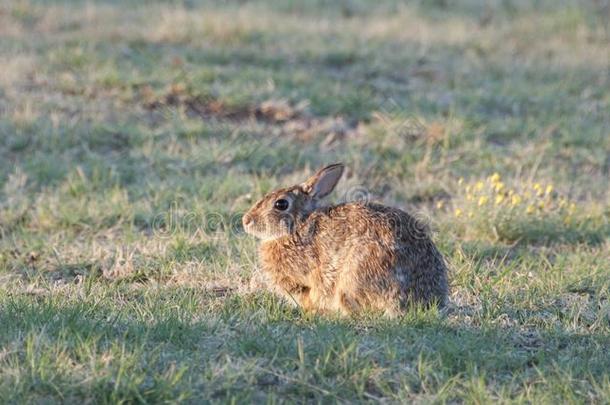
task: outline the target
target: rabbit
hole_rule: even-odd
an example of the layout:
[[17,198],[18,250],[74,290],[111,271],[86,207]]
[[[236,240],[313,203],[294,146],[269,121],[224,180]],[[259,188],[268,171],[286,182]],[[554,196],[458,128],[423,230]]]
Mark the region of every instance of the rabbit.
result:
[[259,255],[263,271],[274,286],[287,300],[301,307],[307,312],[352,315],[367,311],[378,311],[390,317],[398,316],[412,305],[443,307],[446,303],[448,291],[447,268],[443,258],[430,238],[425,227],[404,211],[372,202],[349,202],[336,205],[324,205],[321,200],[332,192],[343,174],[344,164],[338,163],[324,167],[302,184],[276,190],[266,195],[243,215],[242,220],[245,232],[261,239]]

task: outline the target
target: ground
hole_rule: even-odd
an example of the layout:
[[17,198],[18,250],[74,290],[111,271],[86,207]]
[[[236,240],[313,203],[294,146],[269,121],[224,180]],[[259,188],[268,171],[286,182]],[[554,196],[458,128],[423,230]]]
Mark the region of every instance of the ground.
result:
[[[607,403],[610,396],[610,194],[610,4],[606,1],[445,0],[404,2],[330,1],[54,1],[1,1],[0,7],[0,400],[7,403],[228,402],[344,402],[348,401],[427,402]],[[241,231],[240,215],[267,190],[301,181],[320,165],[342,161],[348,169],[331,202],[368,198],[400,207],[427,221],[450,268],[451,296],[446,310],[410,311],[402,318],[388,321],[372,314],[346,319],[305,314],[267,292],[257,264],[256,241]]]

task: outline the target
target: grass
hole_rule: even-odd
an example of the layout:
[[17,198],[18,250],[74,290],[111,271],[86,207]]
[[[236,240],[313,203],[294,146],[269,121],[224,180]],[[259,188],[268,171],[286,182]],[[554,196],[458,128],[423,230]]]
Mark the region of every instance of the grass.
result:
[[[608,194],[610,163],[610,41],[607,1],[440,1],[408,3],[253,1],[241,4],[200,1],[29,1],[3,2],[0,9],[0,401],[5,403],[248,402],[425,402],[606,403],[610,397],[610,202]],[[371,196],[427,219],[435,231],[434,238],[450,265],[451,303],[445,312],[412,310],[399,320],[382,320],[368,314],[352,319],[313,316],[292,308],[267,292],[257,266],[256,241],[241,232],[240,215],[261,195],[279,185],[294,184],[320,165],[341,160],[350,168],[334,197],[335,202]]]

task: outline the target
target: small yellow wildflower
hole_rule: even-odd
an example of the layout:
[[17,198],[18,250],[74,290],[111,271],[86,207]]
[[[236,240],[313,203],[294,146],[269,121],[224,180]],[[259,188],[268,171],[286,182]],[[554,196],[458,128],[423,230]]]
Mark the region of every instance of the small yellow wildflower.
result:
[[513,194],[511,200],[511,204],[514,206],[519,205],[521,203],[522,199],[518,194]]
[[454,212],[455,216],[455,217],[459,217],[461,216],[463,212],[460,208],[456,208]]
[[458,185],[462,185],[464,181],[464,178],[462,177],[460,177],[458,181]]
[[495,183],[494,188],[496,192],[501,192],[504,188],[505,187],[504,183],[500,182],[496,182],[498,183]]
[[478,206],[482,206],[488,202],[489,198],[486,196],[481,196],[478,201]]
[[495,184],[499,182],[501,178],[499,174],[500,173],[495,172],[492,176],[489,177],[490,182],[493,184]]
[[504,200],[505,199],[504,195],[500,194],[498,194],[495,199],[495,203],[496,205],[500,205]]
[[531,204],[527,206],[526,213],[528,214],[532,214],[535,210],[535,206]]
[[482,181],[478,181],[475,185],[475,189],[478,190],[482,190],[484,186],[484,183]]
[[538,196],[541,196],[544,192],[541,184],[539,183],[535,183],[533,187],[533,188],[536,192],[537,197]]
[[545,194],[549,195],[550,194],[552,193],[554,188],[552,184],[551,184],[546,187]]

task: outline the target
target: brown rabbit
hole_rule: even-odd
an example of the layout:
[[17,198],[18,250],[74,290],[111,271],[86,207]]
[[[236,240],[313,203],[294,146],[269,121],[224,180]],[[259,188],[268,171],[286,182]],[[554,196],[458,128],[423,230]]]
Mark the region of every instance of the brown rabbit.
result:
[[389,316],[396,316],[410,304],[444,306],[447,295],[447,270],[443,259],[422,225],[402,210],[373,203],[363,202],[347,203],[331,206],[322,206],[320,200],[329,194],[339,181],[344,169],[343,164],[334,164],[323,168],[302,184],[273,191],[256,203],[242,218],[245,231],[261,239],[260,254],[263,269],[275,285],[289,300],[308,310],[319,312],[339,311],[344,314],[351,314],[366,309],[382,311]]

